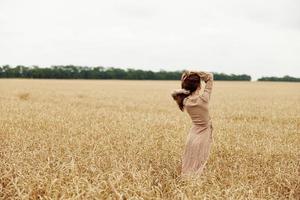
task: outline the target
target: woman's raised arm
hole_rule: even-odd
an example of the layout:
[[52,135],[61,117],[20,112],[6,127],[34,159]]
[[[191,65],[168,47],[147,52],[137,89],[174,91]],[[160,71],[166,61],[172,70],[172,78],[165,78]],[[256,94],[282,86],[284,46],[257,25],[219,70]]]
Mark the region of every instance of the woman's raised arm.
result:
[[208,72],[204,72],[200,71],[202,72],[198,72],[199,75],[202,80],[206,83],[204,91],[202,95],[201,96],[204,101],[209,102],[212,90],[213,84],[213,74]]

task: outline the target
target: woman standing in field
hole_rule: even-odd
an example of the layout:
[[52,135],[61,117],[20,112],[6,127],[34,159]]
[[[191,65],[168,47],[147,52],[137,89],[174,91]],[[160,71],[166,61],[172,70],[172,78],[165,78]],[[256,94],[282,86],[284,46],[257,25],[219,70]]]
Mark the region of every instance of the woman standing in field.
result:
[[[213,129],[208,107],[212,90],[213,82],[213,74],[209,73],[201,72],[187,71],[182,74],[181,81],[181,85],[182,89],[175,90],[172,94],[173,99],[176,101],[181,111],[186,110],[189,115],[191,119],[193,124],[189,132],[187,139],[185,148],[182,159],[182,164],[181,175],[199,175],[201,174],[209,156],[212,143],[213,143],[212,131]],[[201,79],[206,83],[204,91],[201,95],[200,93],[201,85]]]

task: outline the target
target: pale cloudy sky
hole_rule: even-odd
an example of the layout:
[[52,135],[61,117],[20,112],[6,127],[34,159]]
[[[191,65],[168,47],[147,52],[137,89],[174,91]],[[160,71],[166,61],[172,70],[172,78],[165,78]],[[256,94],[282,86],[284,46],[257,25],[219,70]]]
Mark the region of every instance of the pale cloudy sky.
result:
[[8,64],[13,65],[33,65],[48,66],[58,64],[66,64],[100,66],[127,67],[156,70],[164,69],[169,70],[194,69],[238,74],[243,73],[250,74],[255,78],[265,75],[274,75],[281,76],[287,74],[300,77],[300,0],[212,0],[208,1],[196,0],[105,0],[0,0],[0,65]]

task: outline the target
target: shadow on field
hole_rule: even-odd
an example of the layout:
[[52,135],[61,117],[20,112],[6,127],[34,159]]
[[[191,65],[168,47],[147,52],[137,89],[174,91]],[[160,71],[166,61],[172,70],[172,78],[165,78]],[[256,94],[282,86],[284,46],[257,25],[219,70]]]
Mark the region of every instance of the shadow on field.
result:
[[20,93],[16,96],[21,100],[26,101],[30,99],[30,93],[26,92],[27,93]]

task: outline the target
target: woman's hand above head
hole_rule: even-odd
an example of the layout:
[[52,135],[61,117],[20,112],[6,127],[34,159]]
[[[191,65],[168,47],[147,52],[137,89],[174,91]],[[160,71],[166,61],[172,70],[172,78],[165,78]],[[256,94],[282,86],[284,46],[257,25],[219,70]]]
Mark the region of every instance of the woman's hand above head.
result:
[[205,83],[210,80],[213,80],[213,74],[209,72],[205,72],[201,71],[196,73],[200,76],[201,80],[203,80]]
[[182,81],[188,76],[192,74],[197,74],[200,78],[202,80],[206,83],[209,81],[212,81],[213,79],[213,74],[209,72],[199,71],[187,71],[187,70],[182,74],[181,81]]

